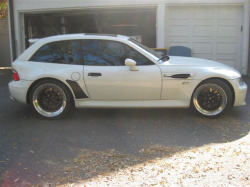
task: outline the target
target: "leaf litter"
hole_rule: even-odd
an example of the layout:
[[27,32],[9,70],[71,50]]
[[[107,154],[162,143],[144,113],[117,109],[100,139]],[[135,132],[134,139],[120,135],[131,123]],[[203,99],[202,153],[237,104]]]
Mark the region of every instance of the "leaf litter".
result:
[[58,175],[49,182],[55,186],[63,187],[76,186],[133,186],[220,186],[250,186],[250,134],[242,139],[231,143],[205,145],[201,147],[187,149],[183,147],[168,147],[160,145],[151,145],[140,150],[140,156],[133,156],[128,154],[124,154],[113,149],[106,151],[82,150],[78,156],[71,161],[69,165],[65,167],[63,171],[65,175]]
[[[230,129],[239,134],[246,136],[234,142],[226,143],[205,145],[200,147],[194,147],[166,146],[154,144],[141,148],[136,156],[120,152],[114,149],[104,151],[100,151],[88,149],[84,149],[79,152],[78,156],[64,163],[62,167],[55,173],[51,173],[50,179],[46,178],[45,184],[51,184],[51,186],[68,187],[81,186],[85,187],[92,186],[145,186],[211,186],[250,186],[250,134],[240,132],[240,125],[238,121],[228,116],[215,119],[209,119],[199,118],[196,122],[200,125],[207,126],[216,130],[222,135],[230,136]],[[250,123],[244,125],[249,127]],[[195,129],[194,134],[198,132]]]

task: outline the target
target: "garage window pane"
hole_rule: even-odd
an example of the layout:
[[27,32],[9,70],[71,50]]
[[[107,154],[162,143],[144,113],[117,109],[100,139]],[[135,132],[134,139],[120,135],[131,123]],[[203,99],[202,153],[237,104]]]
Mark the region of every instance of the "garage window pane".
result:
[[122,66],[126,65],[124,63],[126,54],[125,49],[123,44],[118,42],[105,40],[83,40],[82,43],[82,48],[84,61],[84,65],[101,66]]
[[41,62],[55,63],[66,64],[83,64],[80,41],[61,41],[59,42],[55,42],[49,43],[40,48],[30,59],[30,61]]

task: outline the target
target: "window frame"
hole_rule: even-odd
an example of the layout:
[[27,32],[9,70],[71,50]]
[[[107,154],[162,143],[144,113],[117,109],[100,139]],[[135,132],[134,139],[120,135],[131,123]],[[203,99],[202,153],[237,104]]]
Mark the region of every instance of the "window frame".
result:
[[[120,44],[125,45],[125,47],[127,46],[131,48],[137,52],[145,58],[153,64],[147,65],[140,65],[136,64],[136,66],[149,66],[156,65],[156,63],[155,63],[150,59],[139,51],[133,47],[129,45],[126,43],[120,41],[108,39],[92,39],[86,38],[88,39],[80,39],[82,40],[80,41],[87,40],[95,40],[104,41],[108,41],[120,43]],[[86,66],[96,66],[94,65],[85,65],[84,62],[85,62],[84,60],[84,56],[83,58],[83,65]],[[101,67],[115,67],[117,66],[115,65],[113,66],[98,66]],[[120,65],[118,66],[117,67],[127,66],[125,65]],[[83,50],[82,52],[82,57],[83,55]],[[82,41],[81,43],[81,47],[82,45]]]

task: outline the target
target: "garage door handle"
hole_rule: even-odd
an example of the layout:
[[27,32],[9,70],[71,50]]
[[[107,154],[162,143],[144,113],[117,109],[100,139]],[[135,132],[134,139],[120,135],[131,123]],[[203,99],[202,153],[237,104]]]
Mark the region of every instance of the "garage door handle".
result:
[[100,73],[88,73],[88,76],[98,77],[103,75]]

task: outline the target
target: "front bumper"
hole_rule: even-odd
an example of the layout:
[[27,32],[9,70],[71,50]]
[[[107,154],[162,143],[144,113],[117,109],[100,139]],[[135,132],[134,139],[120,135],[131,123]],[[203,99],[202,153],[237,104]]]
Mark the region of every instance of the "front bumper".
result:
[[239,106],[246,105],[246,100],[245,102],[247,91],[247,87],[246,83],[243,83],[243,85],[239,85],[238,81],[236,80],[232,80],[233,85],[235,92],[235,101],[233,106]]
[[17,101],[27,104],[26,97],[28,90],[33,81],[20,80],[18,81],[11,81],[8,86],[9,86],[9,90],[11,95],[10,97]]

